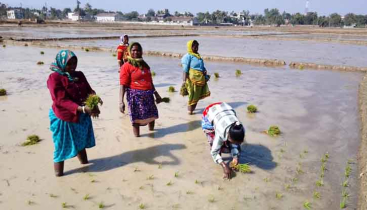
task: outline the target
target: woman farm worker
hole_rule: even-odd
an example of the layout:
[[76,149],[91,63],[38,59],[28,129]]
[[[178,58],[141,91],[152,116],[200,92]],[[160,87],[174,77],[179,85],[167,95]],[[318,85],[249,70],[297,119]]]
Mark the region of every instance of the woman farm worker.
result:
[[208,79],[209,81],[209,76],[204,65],[203,59],[201,57],[198,52],[199,44],[196,40],[192,40],[187,43],[187,49],[188,53],[181,59],[182,66],[184,71],[183,74],[183,82],[187,89],[189,97],[188,106],[188,113],[192,115],[194,111],[199,100],[203,99],[206,97],[210,96],[210,92],[207,83]]
[[127,60],[127,55],[128,55],[127,51],[129,44],[129,39],[128,35],[124,34],[126,35],[121,36],[120,39],[120,43],[117,48],[117,58],[119,67],[121,67]]
[[128,56],[128,61],[121,67],[120,72],[120,110],[123,114],[125,111],[124,97],[126,93],[130,118],[133,128],[133,132],[136,137],[140,137],[140,131],[139,126],[144,126],[149,124],[149,130],[154,130],[155,120],[158,119],[158,111],[154,99],[154,95],[157,103],[160,103],[162,100],[155,88],[153,83],[149,65],[142,58],[143,51],[141,45],[138,43],[132,43],[129,47],[130,56]]
[[54,72],[49,75],[47,86],[50,92],[53,103],[49,112],[50,122],[50,129],[52,132],[53,140],[55,148],[54,155],[54,168],[56,176],[62,176],[64,168],[64,160],[77,156],[81,164],[87,164],[88,162],[87,154],[85,149],[90,148],[95,146],[95,140],[91,118],[91,117],[98,117],[99,113],[99,110],[91,110],[88,106],[84,106],[84,103],[89,94],[95,94],[95,92],[90,86],[84,74],[80,71],[75,71],[78,61],[76,56],[72,51],[66,50],[61,50],[56,56],[56,60],[52,63],[50,69]]
[[239,121],[236,116],[236,114],[232,107],[226,103],[222,102],[218,102],[207,106],[203,113],[202,118],[202,128],[207,137],[209,143],[211,148],[211,154],[214,162],[221,165],[223,169],[224,173],[224,178],[231,179],[231,170],[229,166],[222,160],[221,153],[231,153],[233,159],[232,161],[233,165],[237,165],[241,149],[240,145],[244,142],[245,134],[245,129]]

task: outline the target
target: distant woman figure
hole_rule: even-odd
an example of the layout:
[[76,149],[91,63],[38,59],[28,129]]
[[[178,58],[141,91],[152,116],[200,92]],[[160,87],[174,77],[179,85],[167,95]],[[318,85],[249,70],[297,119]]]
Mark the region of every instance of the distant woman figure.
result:
[[211,95],[207,83],[209,79],[209,75],[207,75],[207,71],[204,65],[204,61],[203,60],[198,52],[199,44],[196,40],[192,40],[187,43],[187,49],[188,53],[181,59],[182,66],[184,71],[183,74],[183,86],[185,86],[187,90],[189,99],[188,104],[188,114],[192,114],[196,107],[199,100],[203,99]]
[[128,35],[124,34],[126,35],[121,36],[120,39],[120,43],[117,48],[117,58],[119,67],[120,67],[127,61],[128,51],[129,43],[129,39]]
[[53,140],[55,148],[53,161],[54,161],[55,176],[62,176],[64,169],[64,160],[77,156],[81,164],[87,164],[88,162],[87,154],[85,149],[90,148],[95,146],[95,140],[91,118],[90,116],[98,118],[99,110],[92,110],[87,106],[83,105],[89,94],[95,94],[95,92],[90,86],[84,74],[80,71],[75,71],[78,61],[76,56],[72,51],[66,50],[61,50],[56,56],[56,60],[52,63],[50,69],[54,72],[49,75],[47,86],[50,92],[53,103],[49,112],[50,124],[50,129],[52,132]]
[[232,157],[233,157],[232,162],[234,166],[238,164],[238,161],[241,149],[240,145],[244,142],[245,134],[245,129],[238,119],[234,110],[231,106],[224,102],[219,102],[207,106],[203,113],[202,118],[202,128],[207,138],[211,148],[211,155],[215,163],[216,163],[222,166],[224,174],[224,178],[231,179],[231,170],[229,166],[224,162],[221,156],[221,153],[231,153]]
[[[126,92],[130,118],[133,128],[133,132],[136,137],[140,136],[140,127],[149,124],[149,130],[154,130],[155,120],[158,119],[158,111],[155,102],[159,104],[162,100],[159,94],[155,89],[152,78],[149,65],[142,59],[143,49],[139,43],[132,43],[128,49],[130,56],[128,56],[128,61],[120,68],[120,110],[123,114],[125,111],[124,97]],[[153,100],[155,95],[155,101]]]

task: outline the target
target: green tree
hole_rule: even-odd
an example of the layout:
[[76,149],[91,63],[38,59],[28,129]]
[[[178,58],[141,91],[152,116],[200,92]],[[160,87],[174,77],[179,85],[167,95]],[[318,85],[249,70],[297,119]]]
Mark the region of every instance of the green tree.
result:
[[332,13],[334,14],[331,14],[329,18],[331,19],[329,19],[330,23],[330,26],[336,27],[340,27],[342,24],[342,20],[340,15],[336,13]]
[[64,8],[62,12],[62,17],[65,18],[68,16],[69,15],[67,14],[72,12],[70,8]]
[[280,14],[278,9],[274,9],[268,10],[270,9],[265,9],[264,11],[265,19],[267,24],[271,25],[275,24],[279,26],[279,25],[284,23],[284,21],[281,15]]
[[133,12],[125,13],[124,16],[127,20],[136,20],[138,18],[139,14],[137,11],[131,11]]
[[294,25],[304,25],[305,23],[305,16],[299,13],[295,13],[297,14],[293,14],[291,20],[291,24]]
[[318,19],[318,25],[321,27],[328,27],[329,25],[329,17],[324,16],[320,16]]
[[317,24],[318,20],[318,16],[316,12],[308,12],[304,19],[304,24],[307,25],[313,25]]
[[153,9],[149,9],[146,15],[148,17],[155,17],[155,13],[156,14],[154,10]]

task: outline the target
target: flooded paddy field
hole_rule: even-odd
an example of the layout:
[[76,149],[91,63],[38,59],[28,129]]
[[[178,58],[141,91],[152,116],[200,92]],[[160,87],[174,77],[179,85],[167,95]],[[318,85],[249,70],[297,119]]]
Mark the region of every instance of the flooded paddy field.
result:
[[[266,68],[233,63],[205,62],[209,74],[219,73],[220,79],[212,78],[209,84],[212,96],[200,102],[195,115],[186,115],[187,98],[180,97],[179,92],[169,93],[167,88],[172,85],[179,91],[182,72],[179,59],[156,57],[144,57],[156,75],[153,80],[162,97],[170,97],[171,103],[158,105],[160,118],[156,121],[156,131],[150,132],[145,126],[141,130],[142,138],[133,137],[129,116],[120,113],[118,107],[119,79],[116,58],[107,52],[93,52],[75,51],[79,61],[77,70],[83,71],[91,85],[104,101],[99,119],[93,120],[97,146],[87,151],[91,164],[82,167],[76,158],[65,161],[66,176],[59,178],[54,177],[52,160],[53,144],[49,127],[48,111],[51,106],[51,99],[45,83],[50,73],[49,66],[59,49],[16,46],[9,45],[0,49],[0,87],[7,89],[9,96],[0,97],[0,131],[2,135],[0,142],[0,209],[62,209],[63,203],[71,209],[97,209],[101,202],[108,209],[138,209],[143,206],[147,209],[247,209],[255,210],[272,209],[303,209],[308,201],[313,209],[334,210],[339,208],[343,190],[342,183],[346,181],[345,169],[348,164],[352,170],[346,189],[350,196],[347,201],[347,209],[356,209],[358,193],[357,151],[360,141],[358,103],[358,86],[364,74],[354,72],[295,70],[287,68]],[[236,173],[231,181],[222,180],[222,169],[213,162],[209,153],[209,147],[200,126],[201,113],[207,104],[223,100],[233,106],[246,129],[246,144],[242,146],[241,162],[250,164],[253,173],[247,174]],[[38,145],[27,147],[19,146],[29,134],[38,134],[42,140]],[[216,52],[215,39],[208,42],[199,39],[201,53]],[[270,137],[262,132],[272,125],[278,125],[283,133],[277,137]],[[143,48],[147,50],[158,46],[158,41],[146,42],[142,39]],[[251,104],[257,105],[259,113],[247,114],[246,107]],[[179,51],[184,51],[186,42],[173,40]],[[175,49],[163,41],[165,51]],[[235,76],[236,68],[244,73],[239,77]],[[37,65],[37,61],[43,61],[46,65]],[[326,167],[322,178],[322,164]],[[227,53],[233,53],[230,46]],[[21,51],[22,58],[18,57]]]

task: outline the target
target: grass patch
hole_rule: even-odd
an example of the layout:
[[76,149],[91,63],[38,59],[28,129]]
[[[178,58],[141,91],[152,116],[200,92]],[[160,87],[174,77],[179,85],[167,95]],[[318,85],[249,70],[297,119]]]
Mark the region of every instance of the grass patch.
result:
[[169,86],[168,91],[168,92],[172,92],[170,93],[175,92],[175,88],[173,86]]
[[253,105],[249,105],[247,108],[247,111],[250,113],[256,113],[257,111],[257,107]]
[[238,77],[242,75],[242,71],[238,69],[235,71],[236,78],[237,77]]
[[38,137],[40,136],[35,135],[31,135],[29,136],[28,136],[26,141],[23,143],[22,142],[22,146],[27,146],[34,145],[40,142],[42,140]]
[[7,91],[4,89],[0,89],[0,96],[3,96],[7,95]]
[[267,133],[269,133],[267,134],[274,137],[280,135],[281,132],[278,126],[272,126],[268,129]]
[[38,60],[37,65],[44,65],[44,62],[43,61],[39,61]]

